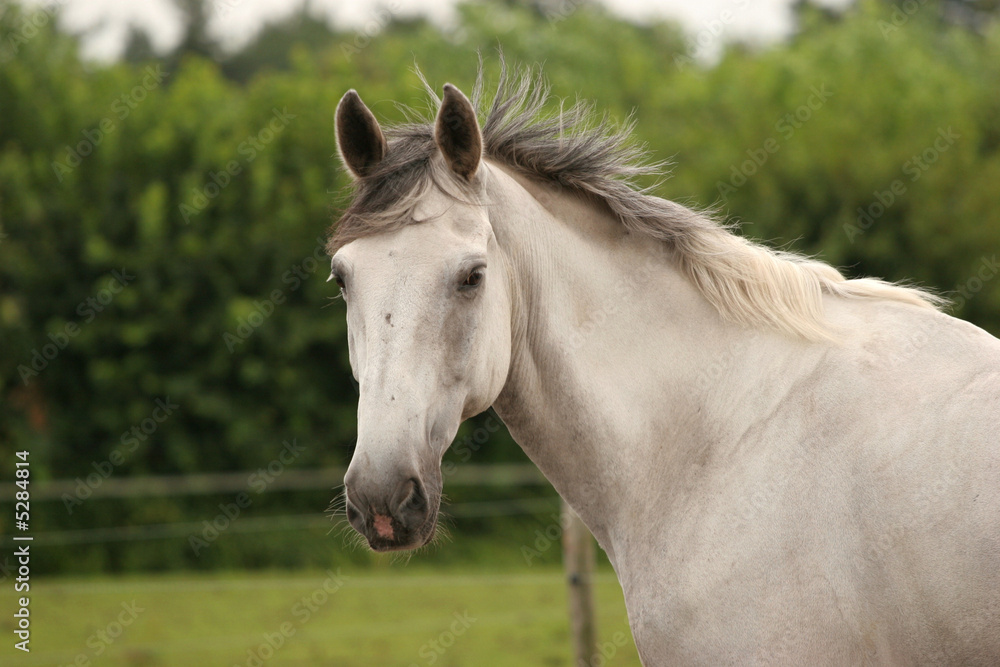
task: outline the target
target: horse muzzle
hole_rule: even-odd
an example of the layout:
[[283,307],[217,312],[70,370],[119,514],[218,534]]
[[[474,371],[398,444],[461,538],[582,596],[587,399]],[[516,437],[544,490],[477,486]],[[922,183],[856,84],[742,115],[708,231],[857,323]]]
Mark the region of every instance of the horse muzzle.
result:
[[346,513],[350,525],[365,537],[371,549],[375,551],[403,550],[417,548],[429,542],[434,535],[440,498],[439,492],[431,503],[424,485],[416,475],[407,475],[390,485],[370,483],[350,469],[345,477]]

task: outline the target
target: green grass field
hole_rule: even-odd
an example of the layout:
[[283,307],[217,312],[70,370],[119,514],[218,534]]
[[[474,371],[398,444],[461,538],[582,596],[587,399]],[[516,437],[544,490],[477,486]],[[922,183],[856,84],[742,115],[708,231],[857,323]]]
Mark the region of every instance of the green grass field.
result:
[[[124,667],[183,666],[244,667],[288,665],[385,666],[571,666],[566,587],[561,570],[540,568],[492,574],[479,571],[424,571],[398,563],[390,568],[298,573],[245,573],[163,575],[38,580],[31,583],[32,634],[29,655],[14,649],[13,618],[7,613],[1,622],[5,638],[0,663],[12,666],[58,665]],[[628,628],[621,591],[612,573],[602,570],[595,579],[595,597],[600,644],[591,665],[622,666],[640,664]]]

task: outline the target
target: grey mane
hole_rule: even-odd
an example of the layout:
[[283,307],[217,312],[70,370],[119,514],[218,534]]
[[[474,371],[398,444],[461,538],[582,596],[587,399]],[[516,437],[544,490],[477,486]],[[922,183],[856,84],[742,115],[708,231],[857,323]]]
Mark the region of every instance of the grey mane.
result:
[[[594,112],[592,103],[579,102],[557,112],[546,112],[551,90],[538,71],[529,68],[513,74],[501,57],[499,77],[495,92],[487,102],[482,65],[471,98],[481,122],[484,157],[536,180],[557,184],[571,191],[586,193],[603,202],[628,230],[664,241],[672,250],[680,268],[726,319],[751,326],[762,325],[811,340],[833,339],[823,318],[822,299],[823,293],[848,298],[874,298],[900,301],[923,307],[937,307],[944,300],[921,289],[893,284],[871,278],[848,280],[830,265],[793,253],[773,250],[738,236],[709,215],[655,196],[635,183],[638,176],[662,173],[663,163],[649,162],[647,150],[631,141],[632,121],[616,127]],[[368,174],[354,183],[353,199],[336,225],[327,247],[330,254],[357,238],[384,232],[412,222],[411,210],[430,186],[452,193],[463,189],[435,159],[434,118],[423,118],[411,109],[404,109],[409,121],[383,129],[388,140],[387,156]],[[434,109],[441,104],[437,94],[421,76]]]

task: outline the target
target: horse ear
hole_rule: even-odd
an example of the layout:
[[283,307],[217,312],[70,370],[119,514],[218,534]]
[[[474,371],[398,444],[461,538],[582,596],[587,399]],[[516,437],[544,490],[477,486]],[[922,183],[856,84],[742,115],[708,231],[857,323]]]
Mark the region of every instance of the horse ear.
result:
[[355,178],[361,178],[369,174],[384,157],[387,150],[387,142],[375,117],[365,105],[355,90],[351,89],[343,97],[339,103],[336,112],[336,133],[338,150],[343,161]]
[[476,172],[482,157],[482,137],[474,108],[466,96],[451,84],[445,84],[443,101],[438,113],[435,130],[435,140],[447,163],[454,173],[467,180],[471,180]]

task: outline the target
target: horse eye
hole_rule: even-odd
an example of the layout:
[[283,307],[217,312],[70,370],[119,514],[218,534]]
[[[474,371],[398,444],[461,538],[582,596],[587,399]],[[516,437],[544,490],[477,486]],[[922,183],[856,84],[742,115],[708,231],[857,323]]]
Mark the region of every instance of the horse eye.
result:
[[344,289],[345,288],[345,284],[342,277],[338,274],[334,273],[333,276],[335,282],[340,289]]
[[484,272],[482,268],[477,268],[469,273],[462,285],[464,287],[477,287],[481,283],[484,276]]

